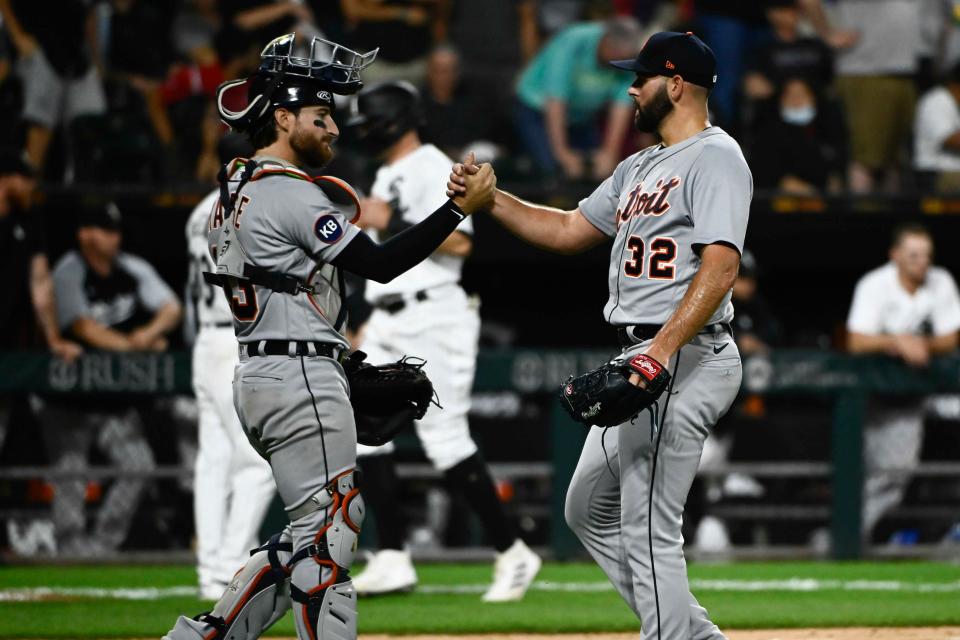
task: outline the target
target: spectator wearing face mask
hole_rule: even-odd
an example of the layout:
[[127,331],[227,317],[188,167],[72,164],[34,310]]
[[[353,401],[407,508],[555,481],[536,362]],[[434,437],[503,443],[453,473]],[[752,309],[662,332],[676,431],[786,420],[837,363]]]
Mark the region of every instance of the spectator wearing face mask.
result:
[[794,77],[785,81],[772,108],[760,118],[751,150],[751,163],[756,189],[772,189],[795,194],[810,194],[825,190],[835,191],[840,188],[846,161],[846,134],[841,113],[830,102],[818,96],[806,80]]

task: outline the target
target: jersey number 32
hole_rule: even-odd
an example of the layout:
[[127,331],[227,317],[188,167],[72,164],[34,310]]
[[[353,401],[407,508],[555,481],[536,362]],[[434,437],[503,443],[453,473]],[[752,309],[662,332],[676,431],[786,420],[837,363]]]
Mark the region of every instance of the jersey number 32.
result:
[[626,276],[633,278],[642,278],[646,272],[647,279],[658,280],[675,280],[675,262],[677,255],[677,244],[672,238],[664,237],[657,237],[649,243],[649,256],[646,255],[646,243],[640,236],[634,235],[627,240],[625,249],[630,252],[630,257],[624,262],[623,269]]

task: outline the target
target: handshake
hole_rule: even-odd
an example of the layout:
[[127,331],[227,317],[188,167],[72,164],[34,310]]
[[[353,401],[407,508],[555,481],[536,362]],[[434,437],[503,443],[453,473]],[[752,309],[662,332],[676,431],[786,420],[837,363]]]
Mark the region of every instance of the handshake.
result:
[[446,193],[463,212],[469,215],[481,210],[490,210],[494,205],[496,190],[496,176],[491,165],[487,163],[480,165],[475,164],[475,157],[473,152],[468,152],[462,162],[454,165],[448,180]]

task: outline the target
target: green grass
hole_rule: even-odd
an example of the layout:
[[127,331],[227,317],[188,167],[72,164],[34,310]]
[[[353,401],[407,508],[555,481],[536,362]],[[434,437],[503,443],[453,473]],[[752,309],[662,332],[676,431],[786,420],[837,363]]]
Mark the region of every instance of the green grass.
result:
[[[614,591],[563,592],[532,590],[521,603],[482,605],[477,594],[420,593],[361,600],[360,632],[429,633],[637,631],[639,624]],[[845,626],[891,626],[960,625],[960,591],[909,590],[871,591],[834,588],[815,591],[735,591],[695,587],[696,596],[722,628]],[[194,614],[211,607],[191,597],[168,597],[150,601],[88,598],[27,602],[0,602],[0,637],[158,637],[170,628],[178,613]],[[934,563],[746,563],[690,566],[690,576],[693,581],[716,580],[764,581],[792,579],[893,581],[922,585],[960,583],[960,566]],[[0,568],[0,593],[13,588],[57,587],[62,588],[172,587],[193,585],[195,576],[192,567],[30,567]],[[491,578],[489,565],[422,565],[418,567],[422,586],[484,584]],[[591,564],[552,564],[545,566],[537,580],[561,583],[604,583],[606,578]],[[289,615],[270,630],[270,635],[295,635]]]

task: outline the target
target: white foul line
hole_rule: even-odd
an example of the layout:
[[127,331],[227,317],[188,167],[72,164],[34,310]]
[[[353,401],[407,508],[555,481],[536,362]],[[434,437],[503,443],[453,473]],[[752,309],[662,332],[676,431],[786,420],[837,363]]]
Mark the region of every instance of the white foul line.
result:
[[[832,590],[851,591],[908,592],[929,593],[950,593],[960,591],[960,581],[940,583],[922,583],[888,580],[825,580],[798,577],[779,580],[690,579],[690,589],[699,592],[751,592],[770,591],[811,592]],[[153,588],[137,588],[45,587],[0,589],[0,602],[20,602],[59,599],[92,599],[155,600],[164,598],[197,596],[197,588],[192,586],[174,586]],[[563,582],[537,581],[531,587],[531,591],[584,593],[613,591],[612,585],[607,582]],[[478,594],[484,592],[489,585],[483,584],[439,585],[429,584],[416,587],[417,594],[436,595]]]

